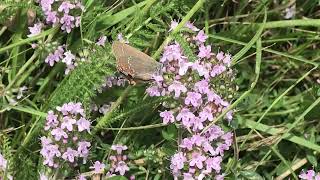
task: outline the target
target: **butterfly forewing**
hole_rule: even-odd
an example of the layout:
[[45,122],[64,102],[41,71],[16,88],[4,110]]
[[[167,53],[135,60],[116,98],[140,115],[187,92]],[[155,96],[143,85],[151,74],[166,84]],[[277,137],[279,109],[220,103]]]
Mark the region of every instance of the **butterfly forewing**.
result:
[[153,74],[158,74],[161,68],[161,64],[156,61],[152,58],[144,53],[126,44],[116,41],[115,41],[112,46],[113,52],[116,57],[117,61],[117,68],[118,70],[126,75],[130,75],[134,78],[145,80],[149,80],[151,79]]

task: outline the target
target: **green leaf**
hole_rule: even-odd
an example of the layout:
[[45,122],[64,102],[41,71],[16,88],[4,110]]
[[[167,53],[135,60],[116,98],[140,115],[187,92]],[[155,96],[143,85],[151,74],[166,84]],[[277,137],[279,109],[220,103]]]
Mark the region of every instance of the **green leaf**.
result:
[[246,179],[249,180],[263,180],[262,176],[261,176],[257,173],[256,172],[247,170],[248,171],[240,171],[241,176]]
[[122,176],[114,176],[112,177],[106,179],[108,180],[128,180],[126,177]]

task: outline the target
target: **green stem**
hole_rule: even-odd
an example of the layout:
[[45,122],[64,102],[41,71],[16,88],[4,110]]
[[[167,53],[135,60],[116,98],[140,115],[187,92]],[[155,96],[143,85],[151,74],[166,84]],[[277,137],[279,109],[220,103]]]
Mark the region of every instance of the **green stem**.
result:
[[25,39],[23,39],[15,43],[14,43],[2,48],[0,48],[0,54],[4,53],[4,52],[17,46],[23,45],[31,42],[42,38],[56,31],[58,27],[55,27],[50,29],[46,31],[45,31],[40,34],[36,36]]
[[14,78],[8,85],[6,88],[6,91],[10,89],[18,79],[24,72],[28,67],[30,65],[31,65],[36,58],[39,54],[39,51],[38,50],[34,52],[34,53],[24,65],[20,68],[18,72]]
[[320,19],[299,19],[297,20],[287,20],[275,21],[267,22],[265,26],[266,29],[275,28],[287,27],[300,26],[310,26],[319,27],[320,25]]
[[162,123],[158,123],[160,124],[155,124],[143,126],[135,127],[119,128],[103,128],[101,129],[110,130],[119,130],[123,131],[124,130],[128,131],[133,130],[139,130],[143,129],[143,130],[147,129],[151,129],[165,126],[168,126]]
[[178,25],[165,40],[158,49],[153,56],[154,59],[156,59],[161,53],[163,49],[172,39],[173,35],[180,31],[181,28],[184,27],[185,23],[190,20],[190,19],[202,6],[205,1],[206,0],[199,0],[186,15]]
[[109,120],[112,116],[113,113],[116,109],[122,102],[128,94],[133,87],[132,86],[128,86],[117,100],[116,102],[111,105],[110,110],[102,119],[100,119],[96,126],[95,126],[93,130],[93,134],[94,134],[100,129],[106,125],[109,121]]

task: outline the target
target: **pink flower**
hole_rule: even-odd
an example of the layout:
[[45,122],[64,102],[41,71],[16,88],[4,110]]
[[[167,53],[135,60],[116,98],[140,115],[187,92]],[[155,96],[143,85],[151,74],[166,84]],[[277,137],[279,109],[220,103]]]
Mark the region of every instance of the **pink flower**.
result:
[[204,168],[203,167],[203,163],[206,159],[206,157],[202,155],[203,154],[197,152],[193,152],[192,154],[192,158],[190,162],[189,163],[190,166],[196,166],[200,169]]
[[177,116],[176,118],[178,122],[179,121],[182,120],[182,124],[187,127],[191,127],[193,122],[195,118],[195,115],[186,108],[183,108]]
[[44,173],[40,173],[40,180],[49,180],[49,179]]
[[202,103],[202,98],[201,94],[200,94],[196,92],[189,92],[188,91],[187,96],[185,100],[185,104],[187,105],[191,105],[190,104],[194,106],[195,107],[197,107],[201,105]]
[[55,128],[59,123],[58,118],[57,120],[58,116],[56,115],[55,115],[53,111],[48,111],[48,114],[46,118],[46,123],[45,130],[48,130],[50,128]]
[[105,164],[102,163],[98,161],[95,161],[94,165],[88,168],[93,169],[94,169],[95,173],[99,174],[102,173],[105,167]]
[[49,23],[55,24],[59,22],[59,17],[58,19],[57,12],[55,11],[48,11],[45,13],[46,17],[46,22]]
[[62,158],[69,161],[69,162],[73,163],[76,156],[77,158],[78,154],[78,151],[71,149],[73,148],[68,147],[66,152],[62,155]]
[[202,29],[200,32],[199,30],[199,32],[195,38],[196,41],[200,44],[204,43],[208,37],[204,32]]
[[153,97],[154,96],[160,96],[161,95],[158,87],[156,86],[150,86],[152,87],[148,87],[146,90],[146,91],[149,95],[149,96]]
[[178,26],[178,22],[176,20],[172,20],[170,26],[169,32],[173,30]]
[[119,155],[122,154],[122,151],[129,149],[126,147],[128,146],[117,144],[115,145],[113,145],[112,144],[111,149],[116,151],[118,155],[119,153]]
[[213,116],[212,111],[210,107],[205,107],[199,114],[199,116],[202,121],[206,121],[207,120],[212,121],[214,119]]
[[215,65],[212,69],[211,73],[209,74],[213,77],[215,77],[219,75],[225,71],[226,71],[226,67],[223,65]]
[[75,16],[75,26],[78,27],[80,26],[81,22],[81,16],[77,16],[76,18]]
[[75,8],[75,5],[70,3],[69,1],[63,1],[59,7],[58,10],[60,12],[65,12],[63,13],[67,14],[70,12],[68,11]]
[[175,92],[175,96],[177,99],[180,95],[182,91],[183,93],[187,92],[187,88],[180,82],[179,81],[175,81],[168,87],[168,91],[171,92],[175,91],[173,92]]
[[4,172],[6,170],[7,166],[7,160],[2,156],[4,155],[0,154],[0,170],[1,168]]
[[207,78],[209,75],[209,70],[203,65],[199,63],[201,62],[197,61],[194,63],[193,62],[192,68],[193,70],[197,70],[199,75],[199,76],[203,76]]
[[121,162],[118,162],[116,169],[115,167],[115,172],[119,172],[119,174],[123,176],[127,170],[128,171],[129,171],[129,167],[127,165],[124,161],[119,161]]
[[73,124],[76,124],[77,121],[74,119],[68,116],[64,116],[66,117],[63,117],[63,122],[61,124],[61,129],[65,129],[65,127],[68,131],[72,131],[73,129]]
[[65,139],[69,137],[68,136],[67,133],[63,131],[64,130],[58,127],[56,128],[51,131],[51,135],[53,135],[56,141],[60,141],[61,137],[64,137]]
[[67,33],[70,33],[72,28],[74,28],[75,24],[74,26],[74,22],[75,18],[74,17],[67,14],[63,14],[65,15],[60,19],[60,23],[62,24],[61,28],[62,30],[66,30]]
[[91,145],[91,143],[86,141],[82,141],[78,143],[78,148],[77,150],[80,157],[87,157],[89,153],[89,150],[88,149]]
[[193,141],[188,138],[184,138],[182,141],[182,144],[181,142],[180,147],[188,149],[190,152],[192,149],[193,145]]
[[199,51],[198,56],[200,58],[205,58],[209,59],[213,53],[211,53],[211,45],[207,45],[207,46],[202,45],[199,47]]
[[299,176],[299,178],[306,180],[313,180],[313,178],[315,175],[315,171],[313,170],[309,170],[306,172],[303,171]]
[[160,113],[160,117],[164,118],[163,119],[163,123],[165,124],[168,124],[169,122],[174,123],[175,119],[174,118],[173,113],[172,111],[168,111],[166,110]]
[[189,21],[185,24],[185,28],[186,27],[193,31],[198,31],[201,29],[199,29],[195,26],[194,25],[194,24]]
[[204,120],[199,118],[200,117],[195,117],[193,121],[193,131],[202,130],[204,128],[203,124]]
[[230,54],[226,54],[224,60],[223,58],[223,63],[227,65],[227,67],[230,67],[231,63],[231,55]]
[[189,68],[190,67],[191,67],[193,63],[189,62],[186,62],[182,61],[180,62],[179,63],[179,75],[181,76],[185,75]]
[[84,175],[80,175],[78,178],[78,180],[86,180],[86,177]]
[[64,55],[65,56],[62,60],[62,62],[63,62],[67,65],[72,65],[74,60],[75,60],[75,55],[72,54],[70,50],[64,53]]
[[104,46],[103,47],[105,46],[105,42],[107,38],[106,36],[101,36],[98,40],[98,42],[96,44],[100,46]]
[[216,56],[216,57],[218,61],[222,61],[224,58],[224,52],[220,51]]
[[184,165],[184,164],[187,160],[187,159],[182,152],[181,152],[174,154],[171,158],[171,163],[170,168],[172,169],[176,168],[179,169],[183,169]]
[[44,12],[51,11],[51,6],[54,2],[54,0],[40,0],[40,4],[42,9]]
[[222,160],[221,156],[217,156],[215,157],[211,157],[209,158],[205,161],[206,165],[206,171],[207,169],[210,173],[213,170],[215,170],[216,173],[220,173],[221,168],[220,163],[221,165]]
[[90,125],[91,125],[90,121],[86,120],[85,118],[81,117],[76,123],[78,127],[78,131],[81,132],[85,130],[88,130],[86,131],[90,132]]
[[43,136],[43,137],[40,138],[42,146],[43,145],[44,146],[48,145],[52,143],[52,140],[49,138]]
[[164,52],[161,59],[160,58],[160,62],[164,63],[166,62],[170,62],[174,60],[183,60],[181,59],[186,58],[182,55],[180,45],[178,44],[174,44],[172,45],[167,46],[164,48]]
[[207,80],[202,80],[197,82],[196,82],[194,86],[196,91],[197,91],[202,94],[204,94],[208,92],[209,92],[209,84]]
[[41,33],[42,25],[42,23],[37,23],[36,25],[35,23],[33,27],[28,27],[30,32],[30,34],[26,36],[28,37],[32,37],[37,35]]

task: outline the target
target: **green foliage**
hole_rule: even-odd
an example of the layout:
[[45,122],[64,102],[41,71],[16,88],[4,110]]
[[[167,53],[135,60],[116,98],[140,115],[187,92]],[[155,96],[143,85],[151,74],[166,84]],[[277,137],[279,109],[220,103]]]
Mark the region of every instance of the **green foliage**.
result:
[[[0,27],[0,51],[1,55],[0,70],[1,87],[0,118],[0,151],[9,162],[9,172],[14,173],[15,179],[37,179],[39,173],[43,170],[42,161],[39,155],[39,138],[42,134],[45,112],[70,101],[83,103],[93,126],[92,152],[89,164],[78,171],[88,171],[91,161],[107,159],[112,144],[122,143],[127,145],[131,151],[129,157],[134,160],[131,165],[138,179],[170,179],[169,158],[177,149],[177,140],[181,135],[178,128],[174,125],[163,126],[159,117],[162,102],[166,99],[146,97],[145,92],[148,82],[123,88],[111,88],[101,94],[97,91],[107,76],[116,74],[115,59],[112,54],[110,44],[121,32],[131,45],[151,55],[162,50],[160,46],[168,37],[178,42],[186,55],[192,61],[197,60],[197,55],[193,53],[194,47],[186,37],[168,32],[171,20],[182,21],[198,1],[190,0],[155,1],[153,0],[121,1],[83,0],[87,10],[82,15],[81,28],[77,28],[70,34],[61,32],[58,28],[43,32],[40,38],[25,38],[28,33],[26,13],[28,9],[36,12],[36,19],[43,20],[43,14],[36,2],[6,0],[0,2],[0,24],[8,27]],[[235,80],[239,88],[230,99],[235,97],[244,98],[236,105],[234,121],[230,123],[235,130],[236,145],[225,155],[223,171],[229,179],[272,179],[282,175],[286,172],[290,172],[285,178],[293,178],[300,173],[302,168],[319,170],[319,126],[320,108],[319,104],[320,86],[317,82],[319,78],[319,39],[318,34],[319,22],[317,9],[318,1],[311,0],[283,1],[220,1],[207,1],[189,17],[195,25],[209,34],[209,42],[214,44],[214,52],[223,51],[235,55],[237,76]],[[82,62],[68,75],[64,75],[64,66],[58,63],[53,69],[44,63],[45,55],[29,47],[40,40],[46,45],[58,41],[67,45],[70,50],[86,61]],[[221,79],[213,82],[219,94],[228,94],[238,88]],[[93,113],[89,110],[92,102],[101,105],[112,102],[114,106],[105,114]],[[285,9],[294,5],[297,9],[291,20],[284,20]],[[105,49],[93,44],[102,34],[108,37]],[[19,86],[29,87],[22,99],[16,99]],[[82,49],[88,49],[90,54],[83,56]],[[264,8],[267,14],[265,25],[261,25],[264,19]],[[7,102],[8,97],[16,100],[16,104]],[[297,164],[301,165],[291,172],[290,168]],[[116,175],[115,179],[128,179]],[[181,32],[188,31],[182,27]],[[225,127],[231,128],[226,122]],[[70,179],[78,174],[72,174]]]

